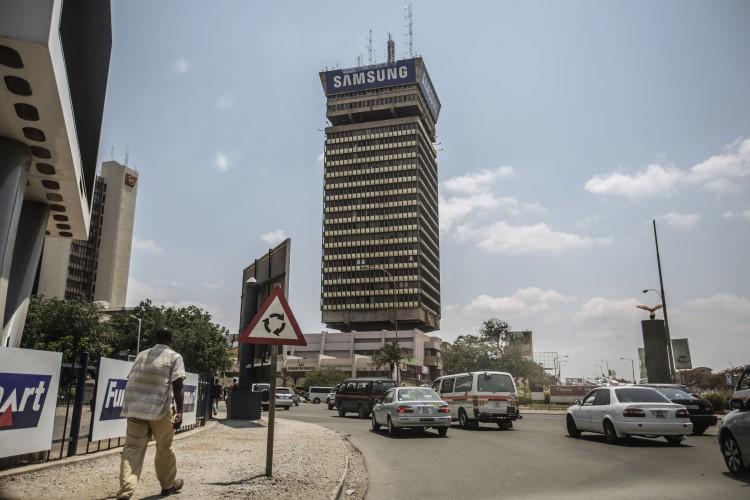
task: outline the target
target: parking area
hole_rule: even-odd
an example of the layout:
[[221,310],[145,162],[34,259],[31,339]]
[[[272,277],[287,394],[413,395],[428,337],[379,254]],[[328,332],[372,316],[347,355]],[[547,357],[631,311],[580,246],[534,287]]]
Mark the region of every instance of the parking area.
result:
[[441,439],[434,430],[423,432],[404,432],[395,437],[371,431],[369,420],[362,420],[353,415],[342,418],[324,405],[303,404],[279,415],[284,418],[316,423],[350,436],[350,441],[364,453],[370,480],[369,499],[430,497],[437,498],[463,497],[486,498],[601,498],[605,496],[609,499],[656,498],[702,499],[714,497],[725,499],[746,499],[750,494],[750,479],[735,479],[727,473],[715,437],[715,426],[702,436],[689,436],[681,446],[671,447],[662,439],[657,440],[634,438],[622,444],[608,445],[600,435],[584,434],[579,440],[566,436],[564,415],[528,414],[510,430],[501,430],[496,425],[484,424],[474,430],[463,430],[454,425],[450,428],[447,439]]

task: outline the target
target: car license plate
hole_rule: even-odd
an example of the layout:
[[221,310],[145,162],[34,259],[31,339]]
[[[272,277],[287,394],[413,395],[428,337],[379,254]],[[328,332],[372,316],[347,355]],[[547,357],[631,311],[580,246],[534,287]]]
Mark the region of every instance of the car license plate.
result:
[[666,415],[664,411],[662,410],[653,410],[652,413],[657,419],[666,419]]
[[433,422],[434,420],[434,418],[420,418],[420,422]]
[[430,414],[431,412],[431,407],[419,407],[418,409],[418,413],[421,414]]
[[696,405],[687,405],[686,407],[689,409],[693,409],[695,410],[700,409],[700,406]]

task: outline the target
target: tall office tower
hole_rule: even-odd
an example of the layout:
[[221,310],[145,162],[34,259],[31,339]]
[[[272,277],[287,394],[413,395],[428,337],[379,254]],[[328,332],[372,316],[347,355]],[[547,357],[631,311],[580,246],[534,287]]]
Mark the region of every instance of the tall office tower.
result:
[[91,211],[91,222],[88,240],[69,240],[47,237],[43,251],[37,293],[53,297],[70,299],[75,298],[107,302],[111,308],[125,307],[136,201],[138,173],[131,169],[112,160],[103,164],[101,175],[96,178]]
[[326,128],[322,273],[321,296],[322,321],[329,327],[345,331],[414,328],[427,332],[440,328],[440,297],[438,182],[435,143],[440,103],[421,57],[395,61],[392,41],[389,41],[389,62],[382,64],[321,72],[320,77],[327,100],[327,118],[332,125]]

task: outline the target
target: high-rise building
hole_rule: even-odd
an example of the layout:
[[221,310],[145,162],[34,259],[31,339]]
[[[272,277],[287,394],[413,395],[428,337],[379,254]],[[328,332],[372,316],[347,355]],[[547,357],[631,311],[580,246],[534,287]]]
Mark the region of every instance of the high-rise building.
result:
[[438,329],[441,316],[438,199],[438,181],[435,142],[440,103],[421,57],[395,61],[393,47],[389,41],[389,63],[320,72],[320,77],[327,100],[326,116],[331,125],[325,129],[324,200],[321,300],[322,320],[328,327],[345,331],[395,328],[415,328],[427,332]]
[[91,209],[91,220],[88,240],[70,240],[46,236],[36,293],[54,297],[70,299],[77,298],[87,300],[107,302],[111,308],[125,307],[137,190],[138,173],[114,160],[103,163],[101,174],[96,179]]

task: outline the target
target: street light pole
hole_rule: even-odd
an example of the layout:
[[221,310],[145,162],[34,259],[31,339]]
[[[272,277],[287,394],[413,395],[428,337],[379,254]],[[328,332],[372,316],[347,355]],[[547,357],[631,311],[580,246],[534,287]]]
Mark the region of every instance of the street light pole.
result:
[[138,320],[138,325],[137,342],[136,357],[140,350],[141,330],[142,320],[141,318],[133,315],[129,315],[130,318]]
[[636,384],[637,384],[635,377],[634,362],[634,360],[630,358],[622,357],[620,357],[620,360],[629,360],[631,363],[632,375],[633,383]]
[[661,293],[659,294],[662,302],[662,306],[665,326],[665,331],[667,344],[668,358],[671,378],[674,383],[675,379],[675,375],[673,354],[671,342],[665,293],[664,289],[658,242],[655,220],[652,220],[656,251],[658,269]]
[[[396,286],[395,279],[391,273],[382,267],[367,265],[359,266],[361,270],[370,270],[381,271],[387,276],[391,283],[393,295],[393,301],[392,305],[393,309],[393,315],[395,334],[395,342],[397,346],[399,345],[398,338],[397,301]],[[396,381],[399,386],[400,384],[400,368],[397,364],[396,373]]]

